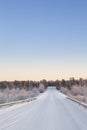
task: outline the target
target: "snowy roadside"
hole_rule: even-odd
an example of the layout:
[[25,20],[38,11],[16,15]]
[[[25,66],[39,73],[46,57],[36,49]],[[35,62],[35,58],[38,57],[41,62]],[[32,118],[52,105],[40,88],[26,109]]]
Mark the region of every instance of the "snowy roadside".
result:
[[66,98],[79,104],[80,105],[81,105],[86,108],[87,108],[87,104],[79,101],[71,97],[67,96],[66,97]]
[[32,97],[34,98],[30,98],[18,101],[8,102],[9,103],[0,104],[0,108],[7,106],[10,106],[23,103],[25,102],[29,102],[37,99],[37,97]]
[[72,86],[70,90],[68,89],[66,88],[68,87],[61,87],[60,92],[67,96],[67,99],[71,100],[79,104],[80,105],[85,106],[83,107],[87,108],[87,87],[83,86],[84,87],[80,86]]
[[74,98],[67,95],[66,95],[60,91],[60,94],[66,98],[74,102],[78,103],[78,104],[83,106],[83,107],[87,108],[87,104],[78,100],[77,100]]

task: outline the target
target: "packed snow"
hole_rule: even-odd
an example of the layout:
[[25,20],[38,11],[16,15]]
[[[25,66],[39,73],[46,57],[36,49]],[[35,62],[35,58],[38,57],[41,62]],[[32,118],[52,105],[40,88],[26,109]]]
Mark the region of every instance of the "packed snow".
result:
[[39,95],[37,98],[38,99],[31,102],[21,104],[9,107],[2,109],[0,109],[0,130],[87,130],[87,108],[86,110],[83,106],[79,106],[78,104],[71,101],[67,99],[65,95],[56,90],[56,87],[48,87],[48,88],[44,93]]

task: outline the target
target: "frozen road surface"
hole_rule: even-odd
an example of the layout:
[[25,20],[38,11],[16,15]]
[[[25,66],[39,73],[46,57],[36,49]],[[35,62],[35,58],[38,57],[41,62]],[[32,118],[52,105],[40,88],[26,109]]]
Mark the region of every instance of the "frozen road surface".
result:
[[11,107],[0,109],[0,130],[87,130],[87,109],[86,109],[83,107],[78,105],[78,104],[71,101],[67,99],[66,98],[65,96],[56,90],[56,88],[49,87],[46,91],[46,92],[38,96],[37,100],[27,103],[22,104],[20,105],[16,105]]

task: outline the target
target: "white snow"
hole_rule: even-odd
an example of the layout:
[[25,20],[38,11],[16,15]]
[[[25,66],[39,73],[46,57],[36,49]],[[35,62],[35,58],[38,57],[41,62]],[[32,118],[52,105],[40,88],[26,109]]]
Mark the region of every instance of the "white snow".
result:
[[87,130],[87,109],[86,109],[83,107],[78,105],[78,104],[71,101],[66,98],[66,96],[57,91],[56,88],[49,87],[44,93],[39,95],[37,99],[38,100],[31,101],[33,102],[25,103],[21,104],[6,108],[2,109],[0,109],[0,130]]

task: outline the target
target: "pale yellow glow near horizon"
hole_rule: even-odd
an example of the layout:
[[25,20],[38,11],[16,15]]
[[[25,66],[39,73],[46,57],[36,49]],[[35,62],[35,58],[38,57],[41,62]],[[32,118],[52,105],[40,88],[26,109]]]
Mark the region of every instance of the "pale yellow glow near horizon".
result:
[[7,64],[2,65],[0,69],[0,81],[4,81],[5,80],[9,81],[18,80],[34,80],[38,81],[43,79],[50,80],[54,80],[59,79],[59,80],[63,79],[67,79],[66,80],[70,78],[71,77],[73,77],[77,79],[82,78],[87,78],[86,72],[87,74],[86,66],[78,65],[80,66],[73,65],[75,64],[68,66],[70,65],[64,64],[66,65],[62,64],[59,64],[51,63],[51,66],[50,63],[33,63],[29,64],[31,63],[26,64],[24,63],[25,64],[19,63],[5,63]]

